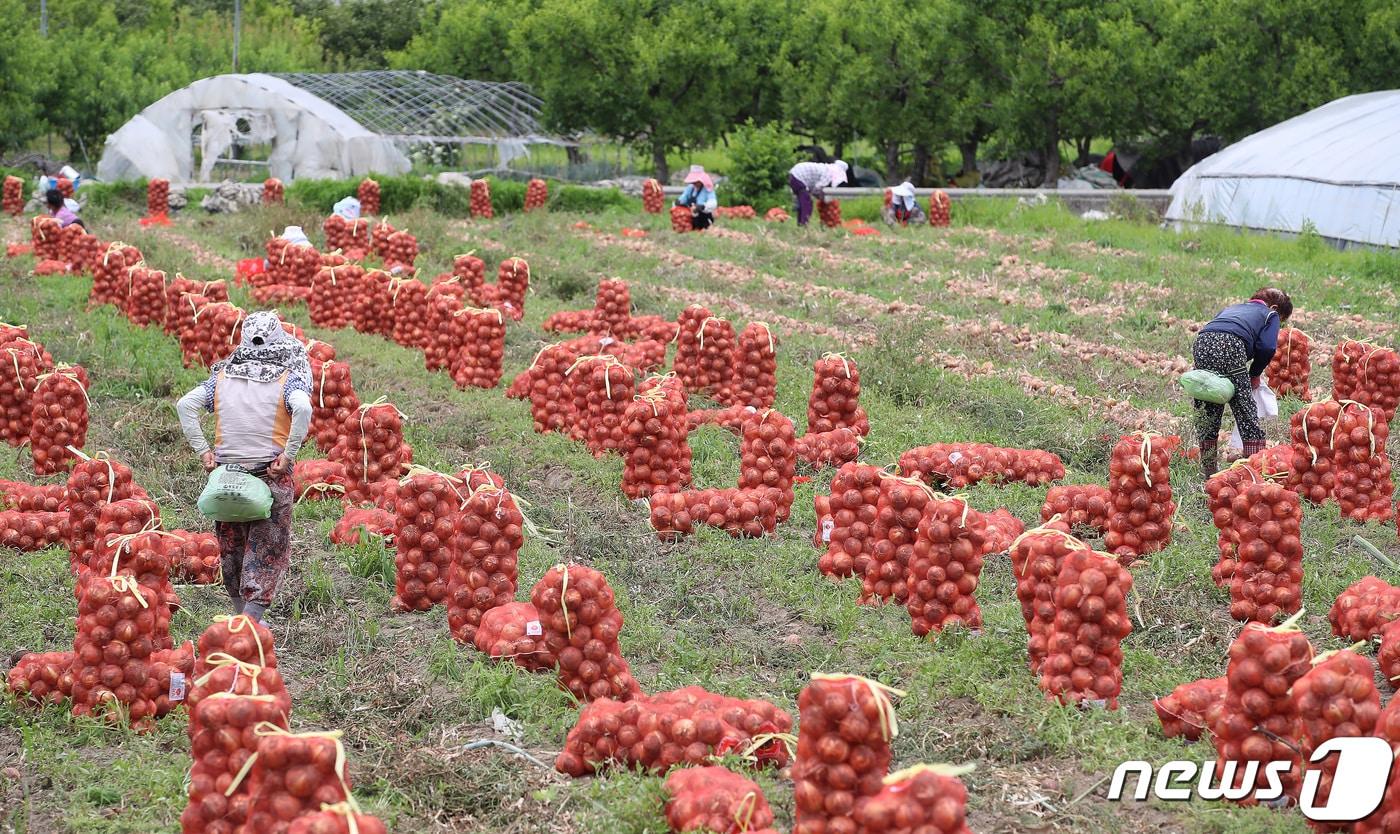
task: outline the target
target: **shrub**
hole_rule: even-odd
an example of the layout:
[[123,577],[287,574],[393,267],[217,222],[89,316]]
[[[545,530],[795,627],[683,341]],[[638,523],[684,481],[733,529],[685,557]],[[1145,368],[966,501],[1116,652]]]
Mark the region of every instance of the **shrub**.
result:
[[731,204],[748,204],[756,206],[779,203],[788,172],[797,159],[788,134],[776,122],[757,127],[751,119],[735,130],[730,150],[731,162],[727,187],[730,193],[725,201]]

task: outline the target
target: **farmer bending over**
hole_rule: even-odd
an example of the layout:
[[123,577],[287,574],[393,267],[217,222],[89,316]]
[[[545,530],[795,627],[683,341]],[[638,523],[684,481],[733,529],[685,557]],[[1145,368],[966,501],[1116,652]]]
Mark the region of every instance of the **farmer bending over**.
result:
[[[1276,351],[1281,321],[1288,320],[1293,310],[1291,299],[1284,291],[1274,288],[1264,288],[1255,293],[1249,301],[1227,307],[1201,329],[1194,342],[1192,350],[1195,368],[1207,370],[1228,378],[1234,384],[1234,394],[1229,404],[1243,443],[1243,451],[1246,456],[1262,451],[1266,443],[1265,433],[1259,423],[1251,390],[1261,385],[1261,376]],[[1194,399],[1202,470],[1207,479],[1217,471],[1218,437],[1225,405]]]
[[805,162],[797,164],[790,169],[789,184],[795,199],[799,227],[807,225],[813,209],[813,198],[822,199],[826,188],[838,186],[846,182],[848,167],[844,161],[838,160],[832,163]]
[[717,201],[713,181],[700,165],[692,165],[685,179],[686,187],[676,202],[676,206],[689,206],[692,210],[692,230],[702,230],[708,228],[713,222]]
[[[223,577],[235,612],[261,620],[289,566],[294,488],[292,477],[293,461],[308,431],[312,412],[310,397],[311,372],[304,346],[285,331],[275,312],[251,313],[243,323],[240,344],[229,358],[212,366],[210,378],[182,397],[176,406],[183,432],[208,473],[223,464],[236,464],[266,482],[272,494],[271,515],[265,520],[249,522],[214,522],[221,552]],[[211,450],[200,424],[200,412],[213,412],[215,425],[215,447]]]
[[902,226],[906,226],[911,222],[922,224],[927,220],[916,198],[914,186],[907,180],[890,190],[891,200],[885,220],[892,225],[896,223]]

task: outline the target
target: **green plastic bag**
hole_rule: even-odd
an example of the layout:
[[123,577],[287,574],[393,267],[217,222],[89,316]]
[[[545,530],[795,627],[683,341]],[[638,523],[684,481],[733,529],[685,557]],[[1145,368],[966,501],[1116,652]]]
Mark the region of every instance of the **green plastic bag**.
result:
[[1231,380],[1219,374],[1203,369],[1196,369],[1185,373],[1180,378],[1180,385],[1195,399],[1220,404],[1226,404],[1234,397],[1235,387]]
[[211,472],[208,481],[197,502],[197,507],[202,514],[216,521],[231,522],[246,522],[264,520],[270,517],[272,498],[270,489],[266,483],[243,468],[235,465],[221,465]]

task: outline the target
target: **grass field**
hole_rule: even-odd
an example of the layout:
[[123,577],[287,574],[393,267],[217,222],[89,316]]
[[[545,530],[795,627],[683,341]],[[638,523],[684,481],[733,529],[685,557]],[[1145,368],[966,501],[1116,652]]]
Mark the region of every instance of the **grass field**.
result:
[[[590,306],[598,277],[627,279],[638,312],[673,316],[693,300],[737,321],[768,320],[780,336],[777,407],[803,426],[812,362],[825,351],[848,351],[861,367],[872,430],[862,458],[886,466],[910,446],[961,439],[1048,449],[1064,457],[1071,482],[1104,482],[1112,440],[1133,427],[1189,436],[1189,406],[1173,383],[1196,323],[1266,283],[1288,288],[1300,310],[1294,321],[1327,349],[1343,335],[1394,344],[1397,260],[1386,254],[1336,254],[1312,237],[1292,242],[1213,231],[1179,235],[1126,221],[1084,223],[1052,205],[1025,209],[993,202],[956,204],[953,229],[909,229],[872,238],[740,220],[706,235],[672,235],[663,218],[635,214],[506,216],[490,222],[451,221],[419,211],[392,218],[419,237],[423,273],[445,271],[454,254],[474,249],[489,265],[514,254],[529,260],[535,280],[525,320],[507,331],[507,379],[528,364],[545,338],[538,325],[549,312]],[[678,545],[659,545],[642,510],[621,496],[619,459],[594,460],[580,444],[532,433],[528,406],[494,391],[456,391],[445,375],[424,372],[420,355],[371,336],[309,327],[304,308],[283,311],[350,362],[362,401],[385,395],[403,411],[416,462],[440,470],[485,460],[524,498],[546,538],[528,540],[520,558],[521,597],[549,565],[573,559],[604,571],[626,617],[621,646],[647,692],[695,684],[726,694],[768,698],[795,715],[797,695],[813,671],[862,673],[903,689],[894,766],[941,761],[977,765],[967,782],[974,831],[1305,831],[1301,815],[1204,803],[1113,803],[1101,798],[1119,761],[1214,758],[1212,747],[1163,740],[1150,701],[1184,681],[1223,673],[1225,650],[1238,628],[1209,576],[1216,540],[1194,463],[1177,458],[1172,475],[1181,509],[1174,544],[1136,566],[1121,710],[1080,712],[1049,704],[1025,670],[1025,632],[1006,559],[989,559],[978,593],[986,624],[980,636],[953,630],[928,643],[913,638],[904,609],[857,607],[855,583],[833,584],[817,573],[812,496],[829,482],[829,471],[798,487],[793,517],[774,537],[740,542],[708,528]],[[661,779],[621,773],[575,781],[498,748],[465,749],[475,739],[512,739],[493,727],[493,713],[510,719],[515,741],[549,764],[576,713],[552,679],[491,662],[450,640],[444,614],[392,615],[393,556],[376,544],[337,549],[324,537],[341,510],[330,503],[297,506],[294,566],[269,617],[294,702],[293,728],[343,730],[360,803],[399,832],[663,832]],[[93,375],[90,450],[108,448],[163,505],[167,527],[206,528],[192,507],[203,477],[177,429],[172,402],[202,377],[182,367],[175,340],[133,327],[109,307],[85,313],[88,279],[30,277],[30,257],[0,262],[0,320],[25,323],[58,360],[84,364]],[[0,832],[177,832],[189,759],[183,712],[145,736],[0,699]],[[236,217],[182,216],[172,229],[142,230],[133,212],[89,219],[98,235],[139,245],[151,265],[198,279],[231,278],[235,259],[259,255],[269,231],[293,223],[318,231],[321,217],[261,209]],[[70,648],[75,610],[65,552],[0,553],[0,664],[17,651]],[[1358,533],[1396,554],[1395,529],[1341,522],[1333,505],[1306,509],[1305,627],[1318,651],[1341,647],[1324,618],[1338,591],[1369,572],[1400,582],[1350,541]],[[707,427],[691,437],[698,486],[732,486],[738,474],[736,439]],[[977,486],[968,492],[974,506],[1036,521],[1045,489]],[[227,604],[220,589],[186,587],[172,627],[177,642],[195,635]],[[782,773],[758,776],[784,828],[791,826],[791,784]],[[28,450],[0,451],[0,478],[30,479]],[[1330,367],[1322,351],[1314,355],[1313,387],[1326,391]],[[27,223],[5,219],[5,242],[28,238]],[[624,225],[649,229],[644,240],[618,236]]]

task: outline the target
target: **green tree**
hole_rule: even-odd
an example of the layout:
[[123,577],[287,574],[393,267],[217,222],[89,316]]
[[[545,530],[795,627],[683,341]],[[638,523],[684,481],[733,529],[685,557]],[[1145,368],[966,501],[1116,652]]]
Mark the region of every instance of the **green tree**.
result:
[[417,33],[400,49],[387,54],[388,66],[401,69],[418,69],[470,79],[502,81],[518,79],[512,60],[510,33],[537,5],[536,0],[456,0],[456,2],[435,4],[424,15]]
[[42,93],[44,76],[36,23],[21,0],[0,0],[0,30],[9,33],[9,43],[0,52],[0,156],[13,150],[42,133],[43,123],[37,97]]
[[546,103],[545,117],[550,127],[561,131],[592,130],[649,151],[657,178],[668,179],[667,150],[711,144],[733,124],[743,104],[728,79],[738,66],[735,6],[747,0],[637,0],[623,4],[606,0],[545,0],[512,30],[510,43],[519,71]]
[[758,206],[775,201],[775,196],[783,190],[788,172],[797,160],[789,134],[774,121],[760,127],[751,119],[736,129],[730,143],[730,165],[726,187],[734,203]]
[[386,68],[391,54],[405,48],[419,33],[425,10],[425,0],[352,0],[338,3],[320,0],[312,4],[305,4],[297,9],[299,14],[309,18],[316,27],[325,65],[333,71]]

